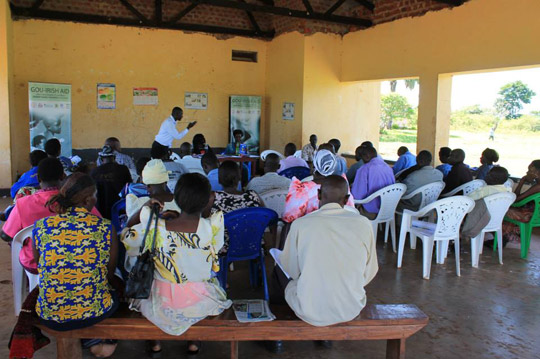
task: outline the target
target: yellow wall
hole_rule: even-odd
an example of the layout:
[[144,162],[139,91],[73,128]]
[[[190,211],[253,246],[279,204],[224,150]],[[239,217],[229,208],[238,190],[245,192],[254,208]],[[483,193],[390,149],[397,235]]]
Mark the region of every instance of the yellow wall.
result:
[[[120,138],[124,147],[149,147],[161,123],[176,105],[183,107],[184,91],[207,92],[209,97],[209,110],[185,110],[185,120],[198,120],[197,125],[184,140],[191,141],[193,134],[200,132],[205,134],[208,143],[213,146],[225,147],[228,140],[229,105],[228,97],[235,94],[264,96],[266,71],[266,42],[238,37],[227,40],[219,40],[212,36],[172,31],[34,20],[13,22],[14,32],[15,115],[12,119],[16,141],[14,145],[14,165],[20,172],[26,170],[29,145],[28,112],[28,81],[67,83],[72,84],[72,140],[74,148],[95,148],[101,146],[106,137],[113,136]],[[98,110],[96,104],[96,84],[101,82],[114,83],[117,87],[117,110]],[[157,87],[159,92],[159,106],[132,106],[132,87]],[[258,63],[236,62],[231,61],[231,49],[258,51]],[[176,141],[174,146],[179,146],[181,141]]]
[[[300,146],[302,138],[303,99],[304,79],[304,36],[296,32],[280,35],[270,43],[268,43],[267,54],[266,95],[267,138],[265,140],[268,145],[263,147],[283,152],[285,144],[293,142]],[[283,102],[295,102],[295,118],[291,121],[282,119],[282,110]]]
[[3,1],[0,5],[0,188],[11,187],[11,157],[10,134],[10,117],[12,102],[12,94],[10,90],[12,86],[12,60],[11,56],[12,42],[12,24],[8,1]]
[[341,72],[341,37],[336,35],[317,34],[305,38],[304,104],[303,131],[303,143],[308,143],[309,137],[312,133],[318,134],[319,143],[326,142],[332,138],[339,138],[342,144],[340,151],[354,153],[355,148],[363,141],[370,140],[377,144],[380,107],[380,83],[372,82],[361,83],[357,82],[340,82]]
[[356,81],[377,80],[408,77],[420,77],[420,87],[418,148],[437,152],[439,146],[446,145],[448,140],[449,108],[451,80],[448,76],[439,76],[450,73],[535,65],[540,64],[540,47],[535,45],[540,31],[540,22],[537,17],[540,12],[540,0],[470,0],[462,6],[430,13],[420,17],[402,19],[345,35],[343,41],[342,81]]

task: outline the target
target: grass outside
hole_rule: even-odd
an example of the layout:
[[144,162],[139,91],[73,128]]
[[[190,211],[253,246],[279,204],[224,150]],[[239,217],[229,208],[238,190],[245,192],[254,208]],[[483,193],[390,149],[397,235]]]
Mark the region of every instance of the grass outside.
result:
[[[487,147],[495,149],[499,153],[500,159],[498,164],[508,169],[511,175],[515,177],[522,177],[526,172],[528,166],[532,160],[540,159],[540,133],[529,132],[521,133],[496,133],[494,141],[489,140],[489,132],[472,132],[455,130],[451,130],[449,142],[449,148],[462,148],[466,153],[466,158],[465,162],[472,167],[476,167],[480,165],[479,159],[483,150]],[[381,135],[380,140],[379,151],[383,158],[397,160],[397,149],[401,146],[407,146],[411,152],[416,153],[416,130],[387,130],[387,134]]]

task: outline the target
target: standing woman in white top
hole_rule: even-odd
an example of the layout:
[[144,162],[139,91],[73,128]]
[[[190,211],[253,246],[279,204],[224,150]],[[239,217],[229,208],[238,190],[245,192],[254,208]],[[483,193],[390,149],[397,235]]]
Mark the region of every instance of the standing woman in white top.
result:
[[154,146],[158,144],[164,147],[171,148],[174,139],[179,140],[183,138],[193,126],[197,123],[196,121],[188,123],[187,128],[180,132],[176,129],[176,122],[181,121],[183,117],[183,110],[179,107],[174,107],[170,116],[162,122],[158,133],[155,137]]

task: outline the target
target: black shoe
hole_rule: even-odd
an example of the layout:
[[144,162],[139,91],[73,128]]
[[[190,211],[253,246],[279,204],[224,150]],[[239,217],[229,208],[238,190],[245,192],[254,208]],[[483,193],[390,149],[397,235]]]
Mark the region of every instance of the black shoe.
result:
[[316,340],[315,343],[317,345],[324,348],[328,349],[332,348],[333,344],[333,342],[329,340]]
[[279,340],[281,341],[267,341],[266,344],[266,349],[270,352],[276,354],[280,354],[284,352],[283,341]]

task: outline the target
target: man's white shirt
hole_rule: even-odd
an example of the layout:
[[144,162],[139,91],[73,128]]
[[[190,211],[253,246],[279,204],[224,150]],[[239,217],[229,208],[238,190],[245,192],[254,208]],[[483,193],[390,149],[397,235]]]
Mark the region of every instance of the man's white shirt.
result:
[[187,128],[183,131],[179,132],[176,127],[176,122],[172,115],[163,121],[161,125],[158,133],[155,137],[155,141],[159,143],[164,146],[171,148],[172,146],[173,140],[179,140],[183,138],[189,131]]

